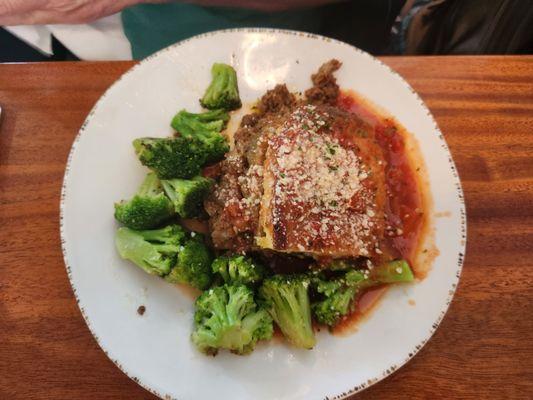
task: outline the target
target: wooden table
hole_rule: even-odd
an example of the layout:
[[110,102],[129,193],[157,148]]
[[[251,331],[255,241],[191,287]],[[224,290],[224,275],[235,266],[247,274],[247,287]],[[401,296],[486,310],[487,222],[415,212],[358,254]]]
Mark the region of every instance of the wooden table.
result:
[[[447,315],[433,338],[416,357],[392,376],[358,395],[357,399],[524,399],[533,397],[533,57],[408,57],[382,59],[406,78],[428,104],[449,144],[463,183],[467,203],[468,233],[466,260],[458,291]],[[0,104],[5,113],[0,130],[0,399],[150,399],[154,397],[124,375],[100,350],[83,321],[67,278],[61,254],[58,221],[60,187],[70,146],[88,111],[110,84],[133,64],[127,62],[111,63],[81,63],[64,63],[0,65]]]

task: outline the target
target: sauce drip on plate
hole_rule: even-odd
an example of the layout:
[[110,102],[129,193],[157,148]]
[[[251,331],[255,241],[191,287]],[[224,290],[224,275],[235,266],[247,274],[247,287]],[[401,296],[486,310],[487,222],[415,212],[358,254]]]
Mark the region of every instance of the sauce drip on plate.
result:
[[[380,115],[370,104],[352,92],[342,91],[338,99],[338,107],[355,114],[369,125],[374,130],[375,138],[382,150],[386,164],[385,168],[386,174],[387,196],[386,212],[389,223],[387,227],[385,248],[387,248],[388,256],[407,259],[412,266],[415,261],[417,248],[424,223],[423,203],[419,180],[412,160],[410,159],[406,143],[407,133],[394,119]],[[354,311],[340,322],[332,331],[338,335],[352,331],[356,323],[371,312],[388,288],[385,286],[365,292],[358,300],[354,307]]]
[[406,146],[406,132],[397,122],[390,118],[384,117],[379,114],[362,99],[349,92],[341,92],[337,106],[355,114],[369,124],[374,130],[376,140],[382,149],[386,164],[387,203],[386,208],[387,215],[390,225],[387,230],[388,244],[393,256],[407,259],[412,266],[424,219],[422,200],[416,173],[413,169]]

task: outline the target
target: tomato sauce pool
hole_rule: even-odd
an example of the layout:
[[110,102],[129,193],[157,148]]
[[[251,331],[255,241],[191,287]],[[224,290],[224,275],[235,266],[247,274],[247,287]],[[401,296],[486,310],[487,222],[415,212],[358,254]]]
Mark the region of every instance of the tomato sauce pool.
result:
[[[373,128],[376,140],[382,150],[386,163],[385,171],[386,175],[387,195],[386,213],[390,225],[386,244],[392,256],[406,259],[413,265],[424,221],[422,194],[419,187],[419,183],[406,147],[406,131],[392,119],[381,115],[363,99],[350,92],[343,91],[339,96],[338,107],[355,114]],[[354,311],[339,323],[332,331],[337,334],[350,333],[358,321],[374,309],[385,292],[387,287],[378,287],[363,294],[357,301]]]
[[349,92],[341,92],[338,102],[339,107],[355,114],[374,128],[375,138],[382,150],[386,163],[386,174],[387,198],[386,211],[390,227],[387,231],[389,235],[389,244],[396,256],[406,259],[413,265],[415,253],[418,243],[423,221],[422,198],[416,173],[413,169],[406,146],[406,131],[392,119],[381,116],[369,105],[362,99]]

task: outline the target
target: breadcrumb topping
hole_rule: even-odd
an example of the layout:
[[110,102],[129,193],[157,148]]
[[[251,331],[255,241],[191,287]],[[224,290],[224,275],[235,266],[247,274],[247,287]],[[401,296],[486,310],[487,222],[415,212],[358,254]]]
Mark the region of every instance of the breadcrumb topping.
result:
[[[307,104],[295,109],[284,124],[269,138],[268,145],[273,161],[270,167],[274,180],[272,204],[272,220],[274,232],[281,227],[299,233],[288,239],[288,244],[303,252],[333,247],[356,247],[360,255],[369,255],[369,242],[376,213],[372,194],[362,183],[370,177],[370,172],[353,149],[343,147],[337,138],[330,133],[330,115],[313,105]],[[289,236],[289,232],[282,233]]]

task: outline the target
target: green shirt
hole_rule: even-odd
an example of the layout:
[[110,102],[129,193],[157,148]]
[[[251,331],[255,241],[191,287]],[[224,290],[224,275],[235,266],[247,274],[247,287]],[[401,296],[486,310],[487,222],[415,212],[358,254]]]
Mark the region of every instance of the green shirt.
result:
[[122,16],[125,33],[131,44],[134,59],[140,59],[176,42],[201,33],[222,29],[248,27],[265,27],[297,30],[315,33],[339,39],[353,44],[373,53],[382,53],[389,40],[391,27],[405,0],[343,0],[319,7],[305,8],[281,12],[269,13],[240,8],[220,7],[205,7],[177,2],[162,4],[146,4],[134,6],[123,11]]
[[315,8],[301,9],[297,11],[266,13],[237,8],[203,7],[180,3],[172,3],[170,4],[149,4],[139,5],[122,11],[122,17],[125,33],[132,45],[133,58],[140,59],[180,40],[202,33],[220,29],[247,27],[266,27],[292,29],[313,32],[320,32],[321,19]]

